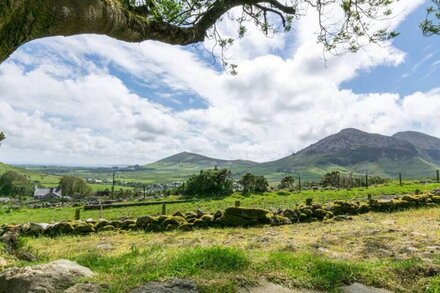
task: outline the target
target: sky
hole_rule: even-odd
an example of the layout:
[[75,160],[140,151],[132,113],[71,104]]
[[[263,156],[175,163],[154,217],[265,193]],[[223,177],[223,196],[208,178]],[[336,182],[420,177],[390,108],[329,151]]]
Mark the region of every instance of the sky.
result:
[[[440,137],[440,37],[427,38],[422,36],[417,24],[424,18],[427,0],[397,1],[394,8],[395,16],[380,23],[400,32],[400,36],[391,42],[366,45],[358,53],[339,56],[326,54],[324,61],[322,45],[316,43],[316,16],[312,12],[294,23],[294,31],[269,38],[251,26],[245,37],[237,41],[227,53],[233,63],[238,64],[238,76],[232,76],[223,69],[203,47],[209,48],[213,44],[208,40],[203,45],[182,47],[150,41],[133,44],[118,41],[104,36],[88,35],[49,38],[33,41],[21,47],[7,60],[0,65],[0,129],[7,137],[0,148],[0,161],[18,164],[93,165],[146,164],[183,151],[188,151],[223,159],[246,159],[260,162],[278,159],[284,157],[344,128],[353,127],[369,132],[391,135],[397,131],[414,130]],[[238,30],[235,23],[224,21],[219,26],[225,36]]]

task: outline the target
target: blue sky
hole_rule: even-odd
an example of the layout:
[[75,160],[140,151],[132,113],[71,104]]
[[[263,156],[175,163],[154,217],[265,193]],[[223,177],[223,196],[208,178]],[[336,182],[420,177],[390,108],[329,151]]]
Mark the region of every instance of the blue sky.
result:
[[346,82],[342,86],[358,93],[381,92],[396,92],[402,95],[407,95],[417,91],[427,91],[437,86],[440,81],[440,37],[427,37],[423,36],[417,24],[423,20],[426,14],[426,10],[425,6],[420,6],[405,19],[397,29],[401,35],[394,40],[394,46],[400,49],[407,54],[404,62],[398,66],[394,67],[385,65],[376,67],[371,70],[361,72],[358,77]]
[[[228,50],[228,54],[238,66],[239,76],[229,76],[203,47],[210,48],[213,44],[209,40],[199,46],[179,47],[148,41],[137,44],[124,43],[103,36],[87,35],[66,38],[58,37],[34,41],[22,47],[0,66],[0,124],[7,137],[0,150],[0,161],[18,163],[67,164],[145,164],[182,151],[189,151],[225,159],[273,160],[291,154],[326,136],[348,127],[390,135],[401,130],[416,130],[440,137],[440,62],[440,37],[424,38],[417,26],[423,18],[427,0],[396,1],[396,16],[380,24],[397,28],[401,35],[391,43],[371,44],[356,53],[336,57],[328,54],[326,63],[322,58],[322,46],[316,43],[316,15],[312,12],[295,23],[293,32],[269,38],[250,26],[247,35]],[[225,36],[236,34],[237,29],[235,23],[221,22],[219,28]]]

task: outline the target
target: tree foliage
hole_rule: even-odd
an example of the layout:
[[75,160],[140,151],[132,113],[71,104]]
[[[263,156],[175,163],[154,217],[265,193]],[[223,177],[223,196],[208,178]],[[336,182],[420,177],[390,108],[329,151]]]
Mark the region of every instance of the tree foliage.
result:
[[[268,36],[279,32],[292,30],[294,20],[312,12],[320,28],[317,34],[317,40],[323,44],[325,49],[333,52],[348,51],[356,51],[366,42],[378,42],[394,37],[396,33],[370,25],[371,21],[379,20],[388,17],[392,14],[390,7],[395,0],[318,0],[174,0],[71,0],[67,1],[53,0],[2,0],[0,4],[0,62],[4,60],[22,44],[35,39],[51,36],[66,36],[89,33],[101,34],[129,42],[140,42],[146,40],[155,40],[171,44],[187,45],[201,42],[208,38],[215,40],[215,46],[220,47],[222,52],[238,38],[245,37],[249,25],[255,25]],[[222,21],[235,22],[237,35],[223,37],[217,26]],[[225,62],[232,70],[234,66]]]
[[249,173],[247,173],[240,179],[238,183],[243,187],[242,192],[246,194],[247,193],[262,193],[268,191],[269,184],[264,176],[257,176],[253,174]]
[[61,186],[62,194],[63,196],[67,195],[68,196],[72,196],[77,195],[86,196],[90,195],[92,191],[90,186],[82,179],[78,177],[74,176],[70,176],[66,175],[67,176],[64,176],[60,179],[59,184]]
[[[386,182],[386,180],[379,176],[367,176],[369,177],[361,176],[354,176],[353,174],[343,175],[338,171],[332,171],[332,172],[325,174],[320,183],[323,187],[345,188],[360,187],[377,184],[382,184]],[[366,182],[368,178],[368,183]]]
[[432,0],[433,4],[434,5],[427,7],[427,12],[426,19],[420,24],[420,28],[422,29],[424,36],[440,35],[440,0]]
[[0,132],[0,144],[1,146],[1,142],[6,138],[3,132]]
[[292,189],[294,188],[294,184],[295,180],[293,176],[289,175],[284,177],[283,177],[280,183],[279,188],[284,189]]
[[232,174],[230,170],[225,168],[223,169],[213,168],[215,169],[201,170],[199,174],[195,174],[190,177],[181,187],[181,191],[184,195],[191,196],[223,196],[227,195],[232,194],[233,190],[233,185]]
[[24,176],[14,171],[6,171],[0,178],[0,194],[4,196],[9,196],[14,197],[32,195],[33,190],[33,186],[30,180]]

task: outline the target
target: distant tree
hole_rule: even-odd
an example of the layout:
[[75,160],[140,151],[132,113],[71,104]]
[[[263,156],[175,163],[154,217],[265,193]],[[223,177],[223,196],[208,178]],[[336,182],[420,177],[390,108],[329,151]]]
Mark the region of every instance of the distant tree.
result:
[[68,196],[72,196],[78,194],[82,196],[87,196],[91,194],[92,192],[91,187],[82,179],[78,177],[74,176],[70,176],[66,175],[67,176],[64,176],[60,179],[59,184],[61,186],[62,194],[63,197],[67,195]]
[[1,146],[1,142],[6,138],[3,132],[0,132],[0,144]]
[[279,186],[279,188],[284,189],[293,189],[295,180],[293,176],[290,175],[283,177]]
[[4,196],[19,197],[23,196],[32,195],[33,189],[32,183],[24,176],[14,171],[6,171],[0,178],[0,194]]
[[321,185],[325,187],[329,186],[334,187],[339,187],[340,183],[340,179],[341,179],[339,171],[332,171],[332,172],[325,174],[321,181]]
[[239,184],[241,184],[243,188],[242,192],[245,193],[260,193],[268,191],[269,184],[264,176],[257,176],[253,174],[249,173],[247,173],[239,180]]
[[228,195],[233,193],[233,185],[232,174],[229,169],[219,169],[215,168],[213,169],[205,170],[201,170],[199,174],[195,174],[190,177],[181,187],[181,192],[185,195],[191,196],[195,195],[204,196],[221,196]]

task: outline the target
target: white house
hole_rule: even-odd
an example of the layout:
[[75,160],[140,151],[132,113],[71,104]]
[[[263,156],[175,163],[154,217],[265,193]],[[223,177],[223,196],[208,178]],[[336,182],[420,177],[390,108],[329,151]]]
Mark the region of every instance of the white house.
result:
[[57,199],[61,199],[62,197],[62,192],[61,187],[53,188],[39,188],[36,186],[35,185],[34,195],[34,199],[44,200]]

